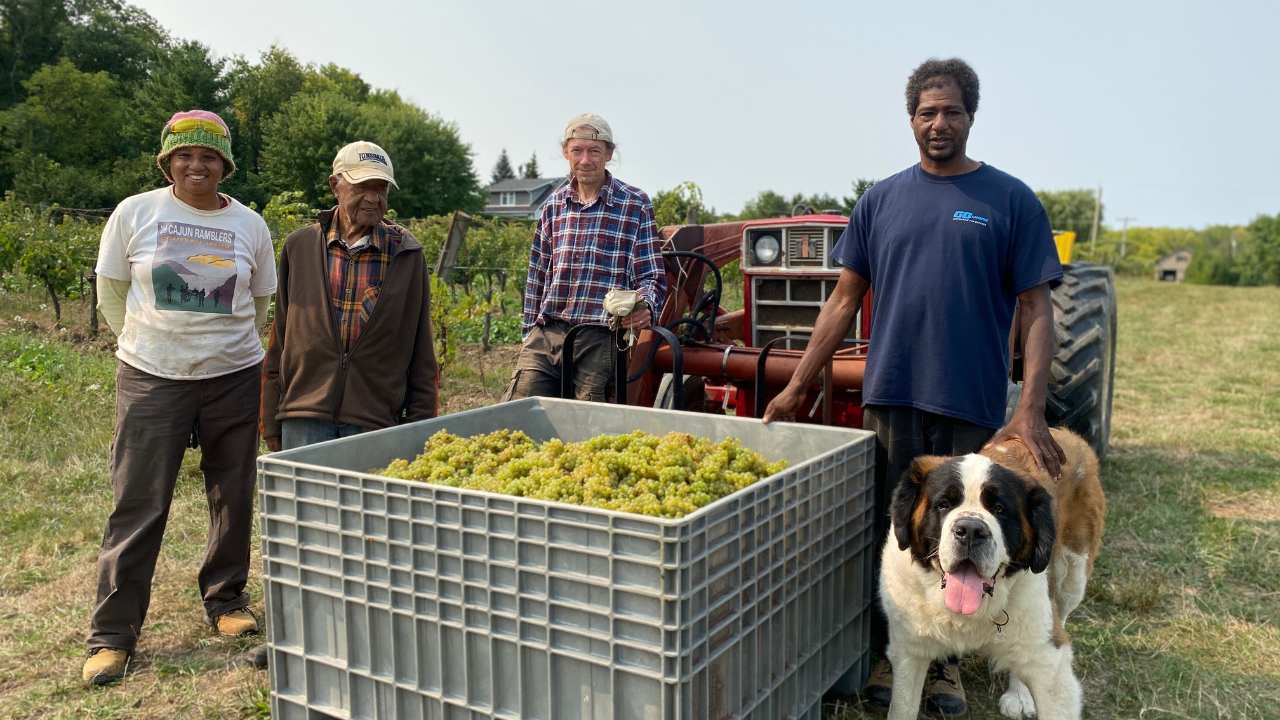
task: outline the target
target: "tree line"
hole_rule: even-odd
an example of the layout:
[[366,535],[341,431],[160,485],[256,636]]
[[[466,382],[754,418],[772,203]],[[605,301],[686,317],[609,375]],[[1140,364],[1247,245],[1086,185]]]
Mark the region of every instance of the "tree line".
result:
[[243,202],[262,207],[280,192],[297,191],[314,207],[331,203],[326,181],[333,156],[342,145],[354,139],[371,139],[386,148],[395,163],[400,189],[390,200],[399,213],[411,217],[441,214],[458,209],[478,210],[485,204],[469,147],[461,141],[456,127],[390,91],[374,88],[353,71],[333,64],[307,65],[282,48],[273,47],[255,61],[240,57],[217,59],[204,44],[172,37],[146,12],[117,0],[0,0],[0,110],[0,191],[12,190],[19,202],[80,208],[110,208],[126,196],[164,184],[154,164],[162,125],[173,112],[199,107],[219,113],[231,128],[237,171],[221,188]]
[[[1198,230],[1182,228],[1154,227],[1114,228],[1106,224],[1106,204],[1097,202],[1095,191],[1084,189],[1036,191],[1055,231],[1072,231],[1077,233],[1072,260],[1110,265],[1120,274],[1150,277],[1158,260],[1183,249],[1193,254],[1185,280],[1192,283],[1226,285],[1280,285],[1280,215],[1260,215],[1247,225],[1217,225]],[[852,182],[850,195],[838,198],[828,194],[794,194],[790,196],[766,189],[747,201],[738,213],[719,213],[705,204],[698,184],[688,181],[653,194],[655,217],[658,226],[760,219],[826,211],[848,216],[859,199],[876,181],[863,177]],[[1098,232],[1094,235],[1095,213]]]
[[1280,215],[1260,215],[1246,225],[1217,225],[1198,230],[1185,228],[1155,227],[1135,227],[1117,228],[1105,225],[1105,205],[1098,205],[1098,233],[1092,236],[1096,194],[1091,189],[1037,192],[1048,213],[1055,230],[1076,231],[1075,258],[1112,266],[1121,274],[1150,277],[1160,259],[1178,251],[1190,251],[1192,258],[1184,280],[1199,284],[1259,286],[1280,284]]
[[537,161],[536,152],[532,153],[529,161],[519,167],[518,171],[512,167],[507,150],[503,148],[491,174],[491,182],[495,184],[504,180],[520,178],[525,179],[536,179],[540,177],[540,169]]
[[[486,202],[469,147],[461,141],[456,127],[390,91],[374,88],[353,71],[333,64],[305,65],[286,50],[274,46],[255,60],[215,57],[206,45],[170,36],[148,13],[118,0],[0,0],[0,105],[0,190],[7,193],[2,224],[12,229],[34,219],[53,227],[0,238],[0,276],[17,269],[56,268],[76,259],[39,260],[22,245],[62,232],[89,237],[83,217],[59,208],[108,209],[127,196],[164,183],[154,164],[161,126],[174,111],[200,107],[218,112],[230,125],[238,171],[222,185],[228,193],[263,210],[276,235],[298,216],[331,204],[326,179],[334,152],[353,138],[369,138],[384,146],[394,159],[401,189],[391,195],[391,207],[403,218],[441,216],[458,209],[479,211]],[[1245,226],[1219,226],[1197,231],[1171,228],[1111,228],[1101,206],[1097,241],[1088,243],[1096,201],[1091,190],[1038,192],[1056,229],[1077,231],[1077,257],[1114,265],[1122,272],[1146,274],[1161,256],[1183,248],[1193,252],[1189,281],[1228,284],[1280,284],[1280,216],[1261,216]],[[849,213],[874,180],[854,179],[847,195],[760,192],[735,213],[721,213],[706,205],[696,184],[686,182],[652,195],[658,225],[767,218],[809,212]],[[491,179],[539,176],[536,154],[516,170],[504,150]],[[519,267],[528,257],[504,259],[501,264]]]

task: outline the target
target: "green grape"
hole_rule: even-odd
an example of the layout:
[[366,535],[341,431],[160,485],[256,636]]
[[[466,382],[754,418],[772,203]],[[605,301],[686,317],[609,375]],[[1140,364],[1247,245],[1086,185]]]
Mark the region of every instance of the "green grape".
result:
[[770,462],[731,437],[717,442],[676,431],[660,436],[638,431],[620,435],[600,435],[585,441],[569,443],[557,438],[538,444],[521,431],[501,430],[464,439],[446,431],[435,432],[424,444],[423,453],[411,460],[397,459],[378,472],[393,477],[436,484],[663,517],[680,517],[784,469],[785,461]]

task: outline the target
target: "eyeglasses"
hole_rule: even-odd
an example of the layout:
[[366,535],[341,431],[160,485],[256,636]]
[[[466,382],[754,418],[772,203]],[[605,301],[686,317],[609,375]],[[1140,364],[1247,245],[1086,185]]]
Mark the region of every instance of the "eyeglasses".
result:
[[170,133],[184,133],[199,130],[204,130],[218,136],[229,138],[229,131],[220,124],[213,121],[201,118],[186,118],[173,122],[168,129]]

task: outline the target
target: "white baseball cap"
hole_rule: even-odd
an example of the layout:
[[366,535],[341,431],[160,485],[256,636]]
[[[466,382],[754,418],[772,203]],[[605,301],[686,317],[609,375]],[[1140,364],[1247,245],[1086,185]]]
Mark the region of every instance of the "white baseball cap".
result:
[[357,141],[348,144],[339,150],[333,161],[332,174],[341,176],[350,184],[357,184],[374,179],[384,180],[398,189],[391,160],[385,150],[376,144],[368,141]]
[[566,143],[571,139],[601,140],[613,146],[614,142],[610,124],[602,117],[593,113],[583,113],[572,118],[565,127],[562,143]]

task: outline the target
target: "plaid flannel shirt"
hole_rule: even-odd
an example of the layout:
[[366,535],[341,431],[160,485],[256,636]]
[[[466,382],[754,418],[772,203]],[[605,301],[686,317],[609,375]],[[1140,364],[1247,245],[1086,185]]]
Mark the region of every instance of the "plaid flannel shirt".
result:
[[656,317],[666,294],[666,276],[650,200],[645,193],[614,178],[611,173],[606,173],[606,180],[596,200],[585,206],[577,201],[572,180],[556,190],[543,206],[533,240],[524,301],[522,331],[525,336],[536,325],[552,317],[573,324],[604,322],[603,298],[610,289],[637,289]]
[[326,231],[327,261],[331,308],[342,346],[348,350],[354,344],[377,303],[385,273],[395,251],[398,240],[390,236],[382,222],[374,226],[367,237],[349,246],[342,235],[337,212]]

